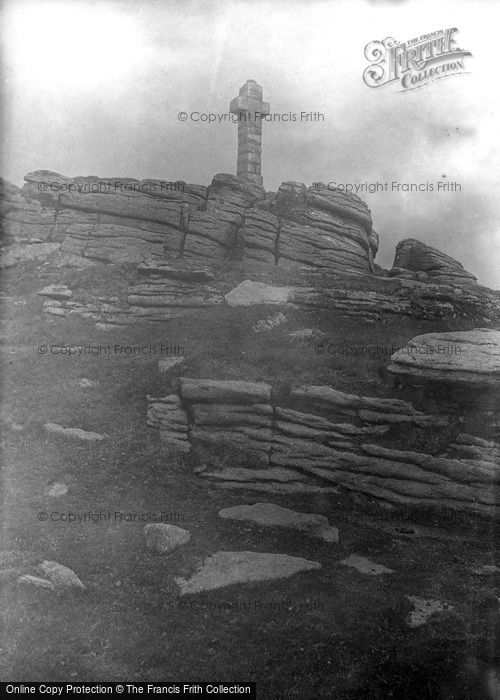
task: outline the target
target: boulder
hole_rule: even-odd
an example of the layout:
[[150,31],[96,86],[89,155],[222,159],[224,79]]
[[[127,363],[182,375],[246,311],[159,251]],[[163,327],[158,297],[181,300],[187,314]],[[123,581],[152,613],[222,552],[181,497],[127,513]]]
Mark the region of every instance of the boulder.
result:
[[405,276],[415,279],[443,284],[458,285],[475,285],[478,281],[472,274],[464,269],[461,263],[435,248],[415,239],[409,238],[398,243],[392,270],[388,272],[390,276]]
[[491,386],[498,386],[500,382],[500,331],[481,328],[468,331],[460,331],[426,334],[414,337],[407,345],[392,355],[388,370],[394,374],[450,383]]

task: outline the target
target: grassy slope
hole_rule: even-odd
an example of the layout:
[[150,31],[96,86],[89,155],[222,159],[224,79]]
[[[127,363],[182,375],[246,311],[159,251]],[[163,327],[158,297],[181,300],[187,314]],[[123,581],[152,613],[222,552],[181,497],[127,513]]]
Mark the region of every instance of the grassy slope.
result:
[[[489,525],[474,520],[437,518],[442,528],[435,538],[393,537],[375,524],[389,514],[363,502],[359,507],[374,518],[375,526],[356,514],[356,500],[346,496],[278,497],[268,499],[299,510],[325,513],[340,529],[341,545],[331,546],[285,532],[265,530],[218,520],[217,511],[222,507],[267,499],[259,494],[226,492],[192,475],[193,464],[161,447],[145,427],[145,393],[166,394],[169,382],[156,372],[156,358],[38,356],[37,345],[182,344],[187,358],[186,375],[267,380],[278,386],[298,382],[327,383],[341,389],[365,394],[401,396],[384,371],[388,358],[357,358],[315,354],[312,345],[285,343],[280,329],[259,337],[250,331],[251,324],[269,310],[214,309],[194,319],[100,333],[89,323],[40,318],[40,301],[33,292],[54,280],[28,268],[11,276],[6,327],[8,338],[3,354],[3,422],[23,424],[24,430],[4,432],[4,546],[25,563],[49,557],[74,569],[90,589],[81,597],[31,598],[5,580],[0,601],[5,633],[2,643],[1,679],[27,680],[258,680],[260,697],[411,698],[482,698],[487,671],[494,665],[498,593],[491,578],[476,576],[470,569],[492,561],[493,543]],[[283,552],[320,561],[324,568],[280,582],[234,587],[184,600],[222,604],[223,610],[180,609],[174,576],[189,576],[205,556],[229,549]],[[192,535],[190,544],[167,558],[150,555],[145,548],[141,523],[72,524],[37,521],[37,512],[90,512],[177,512]],[[415,334],[438,329],[432,323],[400,322],[362,326],[330,314],[294,313],[287,316],[287,328],[321,327],[332,344],[400,345]],[[411,606],[405,595],[435,598],[453,605],[453,611],[419,629],[410,630],[403,621]],[[109,439],[96,445],[81,445],[44,434],[42,424],[49,421],[106,433]],[[337,563],[354,551],[396,570],[392,576],[367,578]],[[59,480],[70,486],[68,495],[54,501],[46,495],[47,487]],[[271,604],[291,599],[293,610],[261,610],[257,600]],[[71,272],[72,288],[90,284],[92,274]],[[98,387],[83,390],[76,385],[81,376],[100,382]],[[411,517],[429,525],[430,514],[418,513]],[[210,457],[216,464],[226,457],[215,452]],[[110,292],[117,281],[107,278]]]

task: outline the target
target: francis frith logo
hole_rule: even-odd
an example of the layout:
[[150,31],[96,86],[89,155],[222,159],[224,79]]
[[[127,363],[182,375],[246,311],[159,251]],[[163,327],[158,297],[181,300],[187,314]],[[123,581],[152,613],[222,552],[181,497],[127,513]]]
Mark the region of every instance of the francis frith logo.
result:
[[458,48],[454,38],[457,28],[443,29],[414,38],[403,43],[391,37],[378,41],[373,41],[365,46],[364,54],[370,65],[364,70],[363,79],[366,85],[371,88],[378,88],[391,84],[400,86],[400,91],[407,91],[422,87],[438,79],[466,72],[464,58],[473,55],[468,51]]

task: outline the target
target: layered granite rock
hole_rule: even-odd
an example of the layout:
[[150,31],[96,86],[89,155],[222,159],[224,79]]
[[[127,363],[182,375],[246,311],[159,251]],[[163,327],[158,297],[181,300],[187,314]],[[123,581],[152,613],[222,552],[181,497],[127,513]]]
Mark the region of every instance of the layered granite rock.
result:
[[271,387],[264,383],[256,383],[240,381],[223,381],[180,378],[180,395],[184,404],[189,406],[188,410],[192,420],[190,431],[190,439],[195,442],[202,441],[218,444],[229,444],[250,453],[257,462],[265,467],[269,462],[269,454],[271,445],[273,413],[271,405]]
[[191,312],[196,311],[222,303],[223,295],[212,282],[213,274],[203,266],[192,265],[184,261],[178,260],[170,263],[158,262],[144,263],[138,266],[139,276],[137,282],[129,287],[129,292],[126,300],[129,307],[129,314],[133,317],[155,321],[160,321],[185,316]]
[[[470,435],[458,436],[455,443],[448,441],[439,454],[388,448],[387,438],[391,438],[390,444],[405,444],[408,429],[445,436],[452,422],[449,416],[424,413],[405,400],[348,394],[328,386],[307,386],[291,388],[287,394],[280,390],[278,404],[269,384],[242,381],[181,378],[180,383],[180,399],[188,419],[188,442],[194,446],[201,442],[239,449],[247,455],[245,466],[222,465],[222,470],[200,471],[202,476],[225,488],[281,493],[300,493],[343,490],[356,492],[392,504],[448,509],[496,516],[496,491],[499,478],[498,457],[500,446]],[[165,440],[174,428],[160,417],[156,425]]]
[[409,238],[398,243],[393,266],[389,273],[390,276],[400,276],[423,281],[435,282],[439,284],[454,285],[475,285],[478,281],[472,274],[464,269],[461,263],[437,249],[415,239]]
[[434,381],[500,387],[500,331],[489,329],[473,329],[475,330],[424,334],[414,338],[405,346],[391,356],[391,363],[388,368],[393,374],[406,375]]
[[[209,187],[179,182],[87,177],[68,178],[50,171],[37,171],[26,175],[23,189],[1,182],[0,216],[3,230],[2,266],[11,266],[27,260],[53,268],[99,266],[105,278],[107,265],[119,265],[128,288],[110,303],[90,294],[69,299],[49,297],[43,304],[43,310],[55,317],[78,315],[94,320],[102,330],[139,321],[162,321],[192,313],[225,301],[232,305],[262,303],[289,304],[306,309],[327,308],[343,316],[373,322],[393,314],[432,319],[466,317],[485,324],[500,316],[500,297],[471,283],[475,280],[457,261],[432,248],[411,239],[400,243],[391,277],[381,277],[374,260],[378,247],[378,235],[373,229],[370,211],[358,196],[295,182],[284,182],[276,193],[268,193],[259,185],[228,174],[217,174]],[[273,270],[296,286],[266,286],[266,272]],[[353,275],[380,282],[377,288],[360,289],[350,284]],[[231,291],[224,283],[225,272],[237,272],[244,285]],[[310,286],[313,278],[329,280],[319,288]],[[244,279],[258,273],[258,280]]]
[[370,212],[364,202],[355,195],[343,193],[315,186],[307,188],[302,183],[292,182],[285,182],[279,188],[273,208],[280,220],[277,250],[280,263],[287,266],[297,262],[328,271],[350,271],[354,273],[373,273],[373,258],[378,246],[377,234],[372,235],[372,222]]
[[300,183],[283,183],[276,196],[268,196],[261,186],[228,174],[217,174],[209,187],[180,182],[170,183],[155,180],[85,177],[69,178],[54,172],[41,170],[25,175],[26,185],[21,189],[4,182],[1,214],[3,227],[11,243],[53,243],[54,251],[74,258],[111,263],[139,263],[150,260],[170,260],[179,257],[187,261],[217,266],[228,260],[238,259],[249,265],[266,263],[290,268],[307,267],[314,271],[339,271],[371,274],[379,237],[373,232],[370,213],[365,204],[355,196],[329,191],[319,192]]

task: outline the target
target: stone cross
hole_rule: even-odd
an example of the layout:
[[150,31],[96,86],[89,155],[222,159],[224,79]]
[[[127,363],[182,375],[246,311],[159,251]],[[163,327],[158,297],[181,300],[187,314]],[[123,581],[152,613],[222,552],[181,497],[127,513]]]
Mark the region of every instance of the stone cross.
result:
[[237,176],[262,186],[263,180],[261,173],[262,127],[262,118],[270,112],[270,103],[262,101],[262,87],[253,80],[249,80],[240,88],[238,96],[231,100],[230,107],[230,112],[239,115],[238,122],[238,145]]

